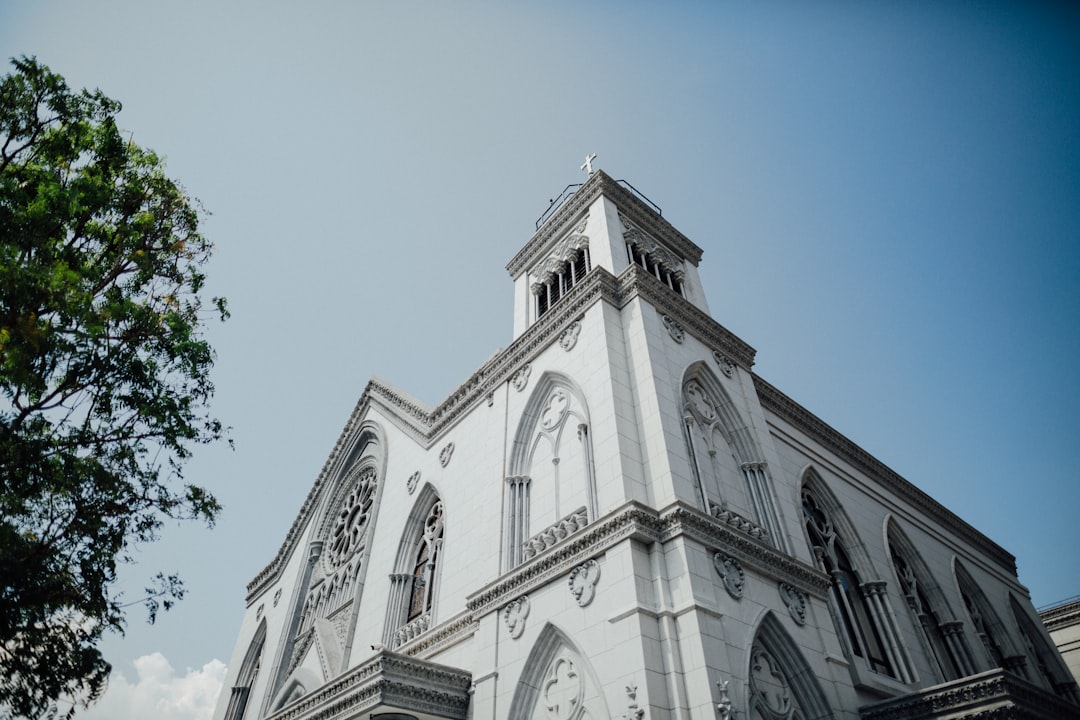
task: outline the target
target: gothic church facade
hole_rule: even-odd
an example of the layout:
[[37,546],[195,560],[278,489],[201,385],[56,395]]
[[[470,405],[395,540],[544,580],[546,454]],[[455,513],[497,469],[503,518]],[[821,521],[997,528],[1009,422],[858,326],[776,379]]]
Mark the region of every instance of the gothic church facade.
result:
[[1014,557],[751,371],[756,351],[711,318],[697,270],[703,252],[630,187],[597,170],[550,215],[507,266],[514,283],[514,340],[434,408],[379,380],[370,381],[274,558],[247,586],[247,608],[215,720],[337,719],[650,720],[984,717],[1072,717],[1080,713],[1080,695],[1018,580]]

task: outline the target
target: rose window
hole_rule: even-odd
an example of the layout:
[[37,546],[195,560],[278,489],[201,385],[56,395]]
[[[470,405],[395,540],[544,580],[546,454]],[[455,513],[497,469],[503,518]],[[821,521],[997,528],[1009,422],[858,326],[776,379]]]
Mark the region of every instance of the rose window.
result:
[[338,567],[362,547],[364,535],[370,515],[375,487],[375,470],[369,467],[361,472],[354,485],[341,504],[328,539],[327,561],[332,568]]

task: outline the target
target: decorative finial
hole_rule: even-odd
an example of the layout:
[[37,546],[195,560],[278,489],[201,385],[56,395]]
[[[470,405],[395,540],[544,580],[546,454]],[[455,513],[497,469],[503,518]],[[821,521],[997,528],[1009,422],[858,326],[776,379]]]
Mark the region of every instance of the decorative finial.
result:
[[735,710],[733,706],[733,702],[728,694],[729,681],[725,680],[720,680],[716,682],[718,687],[720,696],[719,701],[716,708],[719,714],[720,720],[732,720],[735,716]]
[[594,153],[585,156],[585,161],[580,167],[581,170],[587,172],[590,177],[593,174],[592,161],[596,159],[597,155]]

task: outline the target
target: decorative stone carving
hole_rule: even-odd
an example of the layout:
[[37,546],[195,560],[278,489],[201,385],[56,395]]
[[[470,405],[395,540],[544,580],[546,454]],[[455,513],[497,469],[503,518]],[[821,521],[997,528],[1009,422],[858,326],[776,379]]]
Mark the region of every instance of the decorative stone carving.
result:
[[282,589],[278,588],[273,597],[273,607],[277,607],[278,604],[282,595]]
[[260,604],[257,609],[256,614],[256,623],[263,617],[265,605],[264,604]]
[[565,657],[557,657],[550,667],[541,690],[544,707],[550,720],[571,720],[578,718],[584,691],[584,683],[570,659]]
[[725,524],[748,534],[755,538],[763,539],[768,535],[767,531],[754,523],[738,514],[724,508],[723,506],[716,503],[710,503],[710,512],[715,518]]
[[577,603],[580,607],[585,607],[590,603],[595,595],[595,590],[600,574],[600,567],[596,560],[590,559],[573,570],[569,577],[569,584],[571,592],[574,596]]
[[393,641],[395,649],[407,643],[425,632],[429,629],[431,618],[431,613],[425,613],[399,628],[394,634]]
[[503,608],[502,614],[512,639],[516,639],[520,637],[524,631],[525,626],[525,622],[530,610],[530,604],[527,596],[523,596],[511,602]]
[[421,477],[421,473],[418,469],[410,476],[407,482],[407,490],[410,495],[414,492],[416,488]]
[[582,529],[588,524],[588,517],[586,508],[582,507],[571,514],[533,536],[522,544],[523,554],[523,560],[528,560]]
[[714,351],[713,356],[721,371],[724,376],[729,378],[733,377],[735,364],[725,355],[718,351]]
[[714,403],[702,386],[695,380],[691,380],[686,386],[686,395],[689,401],[689,405],[692,411],[703,424],[710,425],[717,420],[717,414]]
[[441,449],[439,456],[439,461],[442,467],[446,467],[450,461],[450,460],[455,448],[454,442],[449,442]]
[[487,405],[488,407],[492,407],[494,403],[494,392],[488,392],[486,397]]
[[752,697],[751,708],[755,711],[760,707],[768,711],[767,718],[791,718],[795,708],[787,679],[781,667],[767,650],[756,644],[752,647],[750,687]]
[[681,344],[685,338],[685,331],[677,321],[667,315],[663,315],[662,320],[665,327],[668,331],[674,341]]
[[628,711],[622,715],[623,720],[642,720],[645,714],[645,710],[637,705],[636,699],[637,686],[632,684],[625,687],[628,697]]
[[570,401],[569,396],[563,387],[556,387],[551,393],[542,411],[540,424],[543,429],[549,431],[558,425],[565,415],[569,407]]
[[725,680],[720,680],[716,682],[719,693],[719,698],[717,706],[717,711],[721,720],[732,720],[735,713],[732,700],[728,694],[729,681]]
[[734,599],[741,599],[745,589],[745,573],[740,563],[735,559],[721,552],[716,552],[713,558],[714,565],[723,582],[725,589]]
[[374,467],[366,467],[361,470],[352,488],[341,502],[327,542],[327,546],[324,557],[330,569],[336,569],[362,547],[372,508],[376,486]]
[[511,383],[515,389],[520,392],[527,386],[528,381],[531,370],[531,364],[526,363],[511,377]]
[[575,346],[581,330],[581,322],[575,321],[563,330],[559,337],[558,343],[562,349],[568,352]]
[[798,625],[805,625],[806,619],[807,597],[803,592],[785,582],[780,582],[779,587],[780,596],[788,609],[790,614]]

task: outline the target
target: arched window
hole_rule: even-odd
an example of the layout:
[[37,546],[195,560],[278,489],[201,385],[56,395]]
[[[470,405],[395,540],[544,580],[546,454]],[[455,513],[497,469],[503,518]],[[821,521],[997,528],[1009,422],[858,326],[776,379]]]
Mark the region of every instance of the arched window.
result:
[[1030,661],[1038,672],[1040,678],[1055,693],[1075,703],[1080,702],[1080,693],[1075,682],[1062,662],[1059,654],[1050,645],[1045,637],[1045,630],[1035,623],[1016,599],[1010,593],[1010,605],[1021,637],[1024,642]]
[[[819,565],[831,578],[834,613],[851,654],[863,659],[874,672],[894,677],[908,683],[915,681],[910,661],[900,644],[884,581],[865,581],[860,572],[873,572],[867,557],[862,558],[862,571],[856,569],[850,551],[853,546],[849,542],[858,542],[852,526],[817,474],[811,470],[806,473],[801,497],[804,523],[811,550]],[[843,523],[844,535],[837,531],[837,523]]]
[[406,620],[411,621],[432,609],[433,595],[433,582],[441,548],[443,531],[443,506],[441,501],[436,501],[429,512],[424,524],[424,529],[418,543],[418,548],[412,576],[411,596]]
[[891,518],[887,532],[890,555],[898,583],[917,626],[920,630],[926,651],[936,672],[941,680],[948,681],[974,674],[975,668],[963,629],[962,623],[955,619],[940,587],[912,543]]
[[716,376],[701,363],[695,363],[687,370],[683,385],[683,415],[685,436],[691,469],[703,509],[714,516],[732,512],[746,515],[762,529],[765,539],[780,550],[787,551],[787,544],[775,505],[770,474],[750,424],[739,412]]
[[405,525],[395,564],[396,572],[390,575],[391,587],[388,600],[383,642],[388,648],[395,649],[413,640],[433,626],[443,550],[445,523],[444,504],[430,484],[425,484]]
[[231,691],[229,703],[224,716],[225,720],[243,720],[250,700],[251,693],[259,674],[266,635],[266,622],[265,617],[261,622],[250,644],[240,668],[236,682]]
[[958,559],[953,566],[959,590],[977,635],[985,648],[991,667],[999,667],[1009,670],[1022,677],[1026,677],[1026,657],[1014,644],[993,607],[983,592]]
[[563,538],[583,528],[598,512],[588,411],[583,395],[570,379],[560,375],[545,373],[536,384],[520,419],[509,459],[504,514],[504,569],[510,569],[544,551]]

